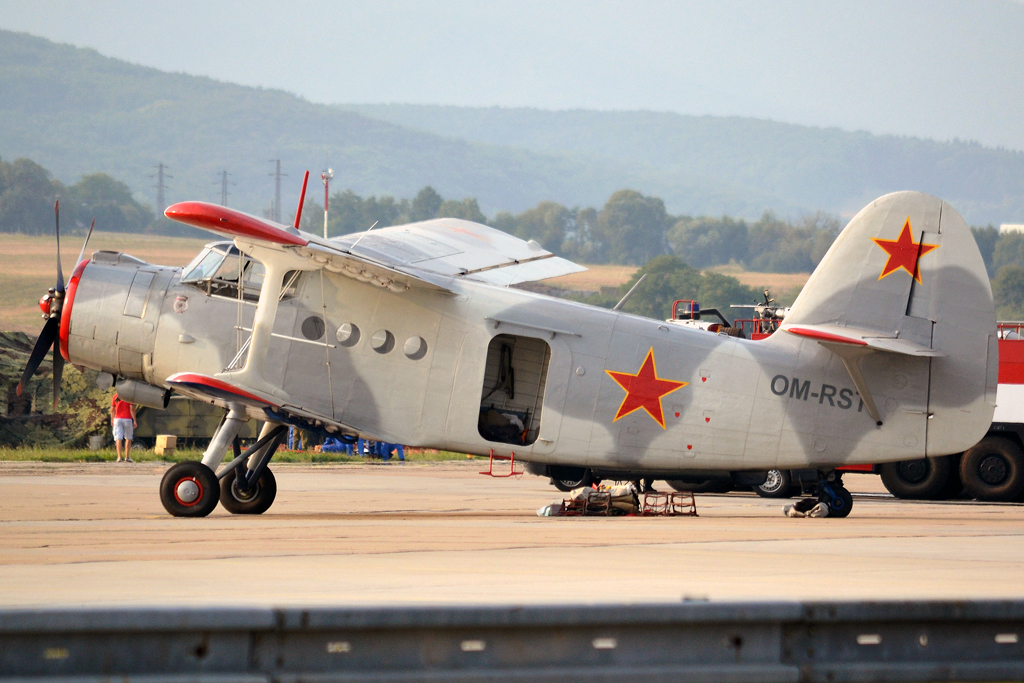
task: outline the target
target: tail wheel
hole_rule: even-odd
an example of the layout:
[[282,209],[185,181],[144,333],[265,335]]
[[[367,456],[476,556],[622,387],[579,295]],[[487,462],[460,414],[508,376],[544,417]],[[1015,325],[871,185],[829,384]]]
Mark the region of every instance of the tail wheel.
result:
[[792,497],[793,493],[792,480],[791,473],[787,470],[783,470],[773,469],[768,471],[767,477],[764,483],[759,486],[752,487],[755,493],[762,497],[779,499]]
[[951,456],[936,457],[882,464],[880,470],[881,478],[886,489],[896,497],[904,499],[920,499],[933,500],[941,497],[949,482],[953,462]]
[[1004,438],[990,436],[983,439],[976,445],[964,453],[961,463],[960,474],[965,490],[973,497],[983,501],[1012,501],[1024,492],[1024,454],[1016,443]]
[[216,476],[210,468],[200,462],[186,461],[177,464],[168,469],[161,480],[160,489],[160,496],[162,504],[171,515],[179,517],[203,517],[209,515],[215,508],[220,497],[220,489]]
[[220,503],[229,512],[233,514],[261,514],[267,511],[275,501],[277,489],[276,479],[269,467],[264,469],[258,482],[248,487],[244,492],[240,490],[236,475],[239,471],[238,467],[220,481]]
[[848,490],[842,486],[833,484],[830,487],[836,498],[828,496],[823,490],[819,497],[819,502],[825,503],[829,509],[829,517],[834,517],[843,518],[849,515],[852,509],[853,501],[852,496]]

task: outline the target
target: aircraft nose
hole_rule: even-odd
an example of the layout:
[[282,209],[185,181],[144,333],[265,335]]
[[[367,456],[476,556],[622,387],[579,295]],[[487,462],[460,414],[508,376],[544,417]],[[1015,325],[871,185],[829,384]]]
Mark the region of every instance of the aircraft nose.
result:
[[[73,304],[78,287],[86,266],[90,263],[90,259],[83,259],[76,267],[73,272],[65,294],[59,333],[59,342],[61,354],[65,360],[70,361],[68,342],[71,323]],[[50,307],[48,300],[43,313],[48,313]],[[40,300],[40,307],[43,308],[43,300]],[[47,294],[43,299],[47,299],[51,295]]]

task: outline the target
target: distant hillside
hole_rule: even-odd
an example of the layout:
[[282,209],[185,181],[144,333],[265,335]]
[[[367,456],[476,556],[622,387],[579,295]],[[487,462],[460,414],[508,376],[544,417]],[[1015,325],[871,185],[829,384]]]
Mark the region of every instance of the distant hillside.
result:
[[[674,181],[681,177],[703,178],[710,188],[719,183],[750,189],[750,196],[776,196],[780,204],[825,210],[849,216],[883,193],[907,189],[926,191],[951,202],[972,224],[1024,222],[1024,152],[987,148],[975,143],[937,141],[784,124],[765,120],[733,117],[692,116],[645,112],[548,111],[530,109],[472,108],[389,104],[385,105],[343,105],[346,109],[389,122],[471,142],[506,145],[537,153],[586,157],[598,164],[618,164],[625,172],[650,179],[643,191],[663,197],[670,209],[678,213],[699,213],[673,192]],[[954,106],[982,106],[978,103],[960,103]]]
[[[232,174],[229,205],[255,212],[267,207],[274,194],[268,159],[280,158],[287,174],[281,212],[287,216],[296,203],[302,169],[308,168],[317,176],[327,157],[335,170],[335,188],[350,188],[363,195],[382,193],[411,198],[424,185],[432,185],[447,198],[475,197],[488,215],[500,210],[520,211],[548,198],[568,205],[599,205],[615,190],[629,186],[646,191],[653,183],[651,169],[624,171],[617,163],[461,141],[373,119],[334,107],[314,104],[285,92],[238,86],[201,77],[167,73],[102,56],[95,51],[57,44],[25,34],[0,31],[0,156],[9,161],[24,155],[50,169],[68,185],[85,173],[104,172],[126,183],[139,195],[155,205],[154,166],[160,161],[170,166],[166,202],[188,199],[219,200],[219,172],[225,168]],[[687,207],[753,216],[768,207],[787,207],[778,198],[717,181],[681,176],[674,180],[673,193]]]

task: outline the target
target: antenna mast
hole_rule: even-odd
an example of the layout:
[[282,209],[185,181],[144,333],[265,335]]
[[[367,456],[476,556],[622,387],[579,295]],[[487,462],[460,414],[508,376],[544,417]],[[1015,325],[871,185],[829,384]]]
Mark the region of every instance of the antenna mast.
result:
[[158,215],[162,216],[164,211],[167,207],[165,199],[165,191],[166,187],[165,182],[165,178],[174,178],[165,171],[169,168],[161,162],[156,165],[157,173],[148,177],[157,178],[156,190],[157,188],[157,207]]
[[333,170],[329,168],[320,175],[325,188],[324,215],[324,239],[328,239],[328,216],[329,194],[329,184],[331,179],[333,179]]

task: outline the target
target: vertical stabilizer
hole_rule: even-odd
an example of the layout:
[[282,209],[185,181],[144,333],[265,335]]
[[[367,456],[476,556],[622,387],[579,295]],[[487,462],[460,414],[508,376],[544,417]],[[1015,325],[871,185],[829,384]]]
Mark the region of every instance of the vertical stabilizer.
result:
[[[880,423],[892,412],[920,413],[927,423],[926,454],[941,455],[965,450],[978,441],[991,425],[998,367],[994,306],[989,279],[973,235],[961,216],[948,203],[919,192],[898,192],[881,197],[862,210],[849,223],[817,267],[786,318],[782,329],[807,337],[816,329],[819,341],[841,355],[848,349],[842,340],[846,329],[862,348],[856,360],[863,373],[860,383],[878,407]],[[926,377],[918,404],[898,403],[886,394],[916,376]],[[831,342],[819,332],[832,329]]]

